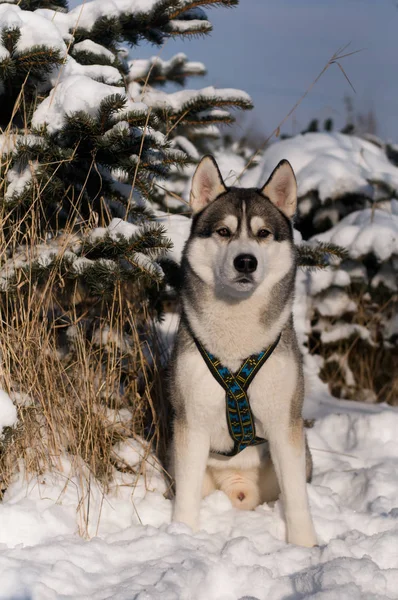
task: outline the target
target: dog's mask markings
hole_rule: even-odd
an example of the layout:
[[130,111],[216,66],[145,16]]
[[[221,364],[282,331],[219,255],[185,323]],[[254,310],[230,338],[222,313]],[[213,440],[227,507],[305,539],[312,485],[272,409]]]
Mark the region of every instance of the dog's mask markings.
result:
[[218,196],[227,191],[215,160],[210,156],[205,156],[201,161],[198,166],[193,177],[190,198],[190,205],[194,214],[200,211],[210,203],[214,201]]
[[274,204],[289,218],[293,217],[296,211],[297,205],[297,185],[295,176],[292,168],[290,164],[287,160],[282,160],[274,170],[261,191],[263,195],[267,197]]
[[[228,215],[223,218],[221,222],[217,225],[216,229],[216,233],[219,233],[219,236],[226,240],[231,236],[235,235],[238,229],[238,218],[234,215]],[[229,235],[225,235],[226,232],[220,230],[227,229]],[[221,237],[220,234],[224,234]]]
[[253,236],[257,241],[261,241],[269,239],[272,235],[272,230],[271,232],[269,226],[262,217],[258,216],[253,216],[250,221],[250,230],[251,236]]

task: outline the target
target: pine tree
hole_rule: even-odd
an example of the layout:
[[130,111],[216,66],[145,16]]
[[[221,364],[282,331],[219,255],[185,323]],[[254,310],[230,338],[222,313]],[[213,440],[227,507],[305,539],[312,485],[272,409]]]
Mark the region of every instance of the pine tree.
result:
[[[161,89],[167,81],[184,86],[188,77],[204,74],[204,67],[180,54],[165,62],[155,57],[146,61],[134,60],[134,49],[140,41],[160,45],[169,37],[207,34],[212,28],[201,5],[230,7],[238,0],[149,0],[132,3],[128,10],[122,1],[93,0],[69,11],[65,0],[25,0],[0,4],[0,182],[1,230],[0,305],[3,333],[8,345],[3,355],[7,381],[2,384],[22,398],[30,391],[34,407],[46,403],[45,385],[57,385],[59,406],[64,406],[63,415],[70,414],[70,429],[76,432],[74,440],[60,441],[62,431],[49,427],[55,443],[82,456],[96,474],[102,471],[114,439],[106,419],[94,425],[99,413],[95,403],[101,402],[106,411],[128,409],[129,430],[152,436],[155,416],[151,397],[153,385],[144,372],[146,367],[157,370],[151,355],[157,350],[147,344],[154,326],[151,317],[159,311],[164,275],[159,262],[171,245],[162,227],[154,220],[153,209],[165,204],[165,185],[181,167],[195,161],[194,146],[214,125],[233,121],[229,108],[252,108],[249,96],[237,90],[184,90],[170,94]],[[47,334],[57,340],[44,351],[53,358],[51,363],[42,354]],[[37,364],[37,373],[30,373],[24,366],[28,357]],[[85,439],[89,429],[110,443],[103,447],[96,437]],[[73,400],[69,413],[62,403],[78,394],[80,409]],[[35,338],[31,351],[15,351]],[[19,431],[20,448],[26,448],[24,428]],[[42,417],[35,423],[38,440],[41,436]],[[92,393],[94,398],[92,406],[87,399]],[[117,412],[112,425],[120,420]]]
[[[18,244],[33,220],[40,239],[49,234],[56,235],[66,227],[83,231],[94,223],[105,228],[114,216],[143,226],[147,221],[149,201],[160,201],[164,192],[155,184],[158,178],[167,179],[171,168],[188,164],[188,156],[170,140],[184,137],[185,130],[233,120],[226,107],[250,108],[252,104],[246,94],[233,90],[182,91],[172,94],[157,91],[154,86],[171,80],[184,84],[187,76],[201,72],[201,67],[179,55],[167,63],[157,60],[141,61],[127,60],[122,42],[132,47],[143,39],[160,45],[168,36],[206,34],[211,28],[204,11],[186,0],[148,0],[144,9],[125,12],[123,6],[116,16],[101,0],[95,1],[64,13],[65,3],[27,2],[18,5],[2,4],[0,13],[2,49],[0,97],[2,108],[0,123],[4,133],[1,176],[3,181],[1,193],[5,223],[4,234]],[[167,248],[161,229],[152,225],[151,232],[140,230],[131,241],[137,246],[137,235],[141,236],[140,251],[154,259]],[[114,240],[108,247],[104,240],[104,257],[117,257]],[[94,254],[87,240],[81,246],[81,257],[91,258]],[[132,244],[120,249],[119,258],[135,256]],[[22,219],[24,223],[19,235],[11,233]],[[207,4],[232,5],[234,1],[218,0]],[[141,270],[148,275],[158,276],[157,270]],[[138,275],[135,271],[125,276],[132,280]],[[84,277],[84,269],[80,269],[79,277]]]

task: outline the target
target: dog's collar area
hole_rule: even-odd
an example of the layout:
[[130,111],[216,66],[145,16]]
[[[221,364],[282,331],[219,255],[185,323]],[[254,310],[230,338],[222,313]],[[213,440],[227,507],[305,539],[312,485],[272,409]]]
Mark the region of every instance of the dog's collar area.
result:
[[234,448],[229,452],[216,452],[229,457],[234,456],[249,446],[259,445],[268,441],[256,435],[255,423],[247,392],[251,382],[278,345],[282,334],[269,346],[258,354],[249,356],[243,363],[237,372],[233,373],[219,361],[216,357],[206,350],[196,337],[191,333],[194,341],[212,375],[226,392],[226,414],[229,432],[234,442]]

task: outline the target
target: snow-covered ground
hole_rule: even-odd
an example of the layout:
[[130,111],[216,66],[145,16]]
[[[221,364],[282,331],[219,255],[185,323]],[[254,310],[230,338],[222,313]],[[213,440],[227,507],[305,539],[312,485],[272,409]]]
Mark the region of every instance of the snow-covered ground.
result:
[[[184,525],[170,523],[171,501],[164,498],[165,484],[157,462],[151,459],[147,463],[145,478],[119,473],[119,485],[105,497],[92,485],[90,502],[78,496],[77,479],[68,475],[70,464],[64,459],[62,476],[57,478],[48,474],[26,481],[21,476],[9,488],[0,507],[0,599],[52,600],[57,598],[167,600],[305,599],[398,599],[398,409],[334,400],[318,385],[307,399],[305,414],[316,417],[315,426],[307,431],[314,460],[314,478],[308,489],[320,547],[306,549],[286,544],[281,501],[272,506],[264,505],[251,512],[236,511],[222,492],[215,492],[202,502],[200,533],[194,534]],[[132,464],[139,460],[139,445],[132,440],[118,448],[121,459]],[[78,536],[88,522],[90,540]]]

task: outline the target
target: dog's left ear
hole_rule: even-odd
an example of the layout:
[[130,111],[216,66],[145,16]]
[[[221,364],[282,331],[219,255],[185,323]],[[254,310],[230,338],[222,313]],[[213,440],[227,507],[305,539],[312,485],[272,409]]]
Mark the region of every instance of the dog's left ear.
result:
[[193,177],[190,198],[190,203],[193,213],[197,213],[201,210],[208,204],[217,198],[221,194],[227,191],[217,164],[214,158],[210,155],[206,155],[202,159],[197,167]]
[[297,204],[297,185],[295,176],[292,167],[288,161],[284,159],[276,167],[261,191],[263,195],[270,199],[272,203],[276,205],[287,217],[292,218],[296,212]]

